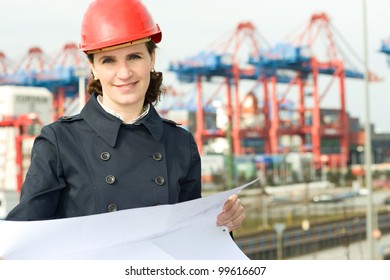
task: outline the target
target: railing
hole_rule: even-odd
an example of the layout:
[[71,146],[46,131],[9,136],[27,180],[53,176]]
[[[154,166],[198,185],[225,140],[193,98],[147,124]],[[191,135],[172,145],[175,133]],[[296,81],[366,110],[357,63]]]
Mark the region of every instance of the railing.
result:
[[[326,223],[314,225],[308,230],[304,231],[300,228],[296,228],[286,229],[283,235],[283,259],[287,259],[293,257],[311,253],[322,250],[339,246],[348,246],[349,244],[366,238],[366,221],[364,216],[357,217]],[[269,230],[255,234],[236,238],[236,243],[250,259],[277,259],[277,238],[275,230]],[[386,212],[378,215],[378,226],[383,234],[390,232],[390,213]]]

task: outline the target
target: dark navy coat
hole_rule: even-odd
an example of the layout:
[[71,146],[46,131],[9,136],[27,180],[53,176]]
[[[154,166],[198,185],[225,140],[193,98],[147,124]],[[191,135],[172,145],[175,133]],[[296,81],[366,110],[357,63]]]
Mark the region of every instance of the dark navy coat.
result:
[[30,167],[23,185],[20,204],[11,211],[6,219],[11,220],[36,220],[82,216],[132,208],[170,204],[196,199],[201,196],[201,166],[199,153],[192,134],[170,121],[165,120],[160,117],[153,106],[150,107],[149,113],[135,124],[125,124],[119,119],[107,113],[97,102],[96,95],[92,95],[80,114],[69,117],[63,117],[57,121],[44,127],[34,143]]

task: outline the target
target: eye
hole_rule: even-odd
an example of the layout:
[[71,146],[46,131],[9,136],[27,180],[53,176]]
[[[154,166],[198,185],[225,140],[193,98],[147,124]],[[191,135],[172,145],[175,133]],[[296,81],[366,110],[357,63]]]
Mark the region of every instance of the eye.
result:
[[114,59],[110,57],[106,57],[102,59],[101,62],[103,64],[109,63],[113,63],[114,61]]
[[130,60],[137,60],[142,58],[141,55],[137,54],[131,54],[127,56],[127,59]]

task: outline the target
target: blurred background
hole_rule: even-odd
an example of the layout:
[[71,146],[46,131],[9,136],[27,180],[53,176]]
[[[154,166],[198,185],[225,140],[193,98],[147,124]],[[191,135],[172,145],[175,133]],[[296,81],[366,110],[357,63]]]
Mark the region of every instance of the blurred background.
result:
[[[390,100],[390,30],[386,26],[390,5],[387,1],[321,0],[272,1],[226,0],[168,1],[144,0],[163,32],[163,40],[158,49],[156,69],[164,72],[165,95],[156,107],[162,116],[175,121],[194,134],[202,157],[203,196],[241,185],[256,178],[261,179],[241,193],[241,199],[246,208],[247,218],[242,228],[235,232],[235,241],[251,259],[388,259],[390,254],[390,192],[390,112],[387,108]],[[81,17],[90,0],[27,1],[15,0],[0,4],[0,219],[4,217],[17,202],[29,162],[32,144],[41,127],[63,115],[77,114],[88,99],[84,91],[91,75],[85,57],[78,49]]]

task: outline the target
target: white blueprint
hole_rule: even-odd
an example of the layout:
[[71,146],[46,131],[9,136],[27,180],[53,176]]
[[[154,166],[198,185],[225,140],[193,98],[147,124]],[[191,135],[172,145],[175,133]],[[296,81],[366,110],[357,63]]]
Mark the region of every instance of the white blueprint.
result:
[[67,259],[71,260],[86,259],[94,260],[101,259],[118,259],[154,260],[179,259],[183,260],[230,259],[248,259],[233,241],[226,229],[216,226],[216,217],[221,211],[224,204],[231,195],[237,193],[253,182],[240,187],[203,198],[173,205],[166,205],[125,210],[109,213],[73,218],[39,221],[22,222],[16,221],[0,221],[0,257],[7,259],[39,259],[43,260],[56,259]]

